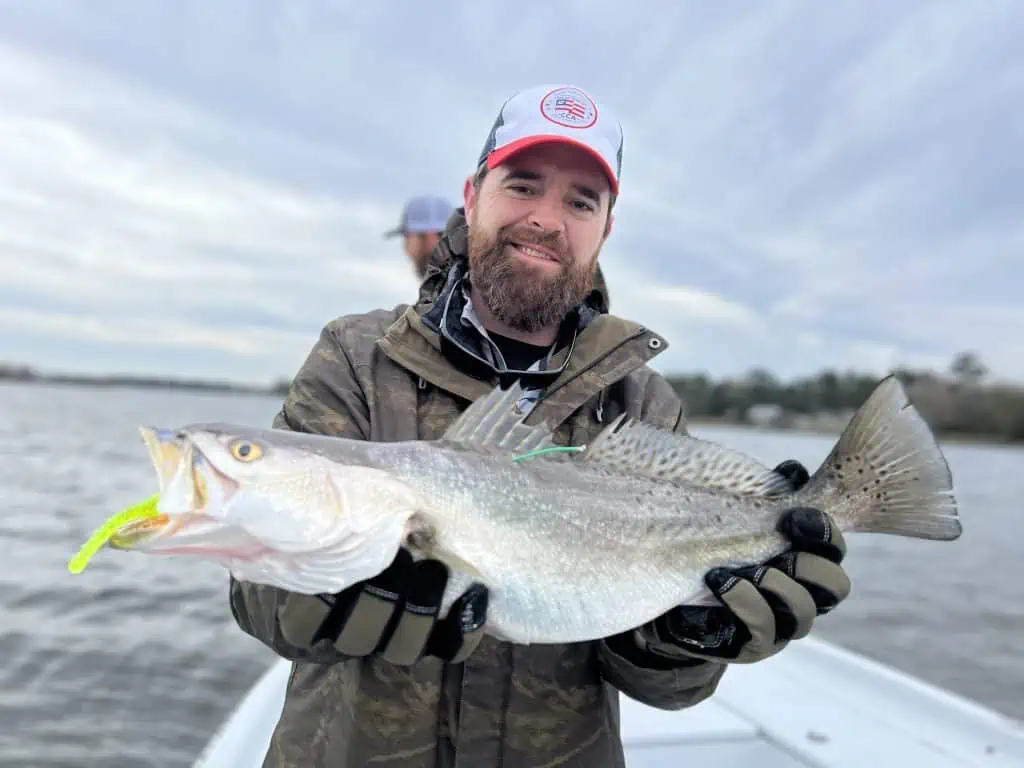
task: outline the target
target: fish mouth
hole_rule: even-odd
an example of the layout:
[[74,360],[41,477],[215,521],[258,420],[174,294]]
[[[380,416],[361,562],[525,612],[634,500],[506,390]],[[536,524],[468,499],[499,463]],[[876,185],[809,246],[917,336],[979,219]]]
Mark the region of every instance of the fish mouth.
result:
[[239,527],[225,523],[201,512],[193,512],[175,516],[162,514],[128,523],[116,530],[110,538],[108,544],[113,549],[160,554],[194,554],[209,557],[220,557],[240,559],[254,558],[267,549],[262,543]]
[[259,541],[240,527],[227,523],[215,516],[238,490],[238,484],[216,468],[186,433],[142,426],[139,431],[148,451],[159,482],[159,501],[156,515],[126,523],[111,535],[107,545],[115,549],[170,554],[190,553],[211,556],[248,557],[266,549]]
[[173,516],[211,511],[208,507],[222,506],[238,491],[238,484],[222,472],[207,458],[196,444],[186,433],[149,427],[140,427],[139,432],[148,450],[159,484],[159,503],[156,511]]

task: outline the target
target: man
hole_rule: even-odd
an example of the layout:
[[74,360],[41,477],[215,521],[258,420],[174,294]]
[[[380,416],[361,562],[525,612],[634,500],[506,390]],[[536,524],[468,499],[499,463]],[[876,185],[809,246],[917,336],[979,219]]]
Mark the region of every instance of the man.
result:
[[[295,663],[266,766],[390,766],[397,768],[568,766],[607,768],[624,765],[618,726],[618,692],[657,708],[682,710],[711,696],[729,663],[750,663],[767,657],[808,632],[816,615],[830,610],[849,593],[849,582],[840,565],[846,547],[836,528],[817,510],[800,509],[787,515],[782,526],[794,549],[771,563],[706,575],[720,606],[675,608],[644,627],[596,642],[516,647],[484,636],[488,591],[476,586],[467,591],[443,620],[436,609],[449,572],[434,560],[413,563],[404,549],[384,573],[339,595],[306,596],[231,580],[231,607],[241,628]],[[611,110],[574,86],[526,89],[504,103],[464,190],[464,208],[453,213],[427,268],[416,305],[337,318],[324,328],[274,422],[277,427],[379,441],[437,439],[464,408],[499,382],[518,378],[531,390],[533,417],[557,424],[556,441],[583,445],[622,412],[681,433],[686,430],[683,404],[667,382],[646,364],[667,346],[663,338],[648,328],[607,313],[605,291],[594,288],[598,255],[612,230],[622,159],[622,131]],[[777,469],[797,486],[808,480],[805,468],[787,461]]]
[[452,205],[442,197],[429,195],[421,195],[408,200],[403,210],[399,225],[385,234],[386,239],[400,234],[403,238],[403,247],[419,278],[424,277],[431,253],[438,243],[453,209]]

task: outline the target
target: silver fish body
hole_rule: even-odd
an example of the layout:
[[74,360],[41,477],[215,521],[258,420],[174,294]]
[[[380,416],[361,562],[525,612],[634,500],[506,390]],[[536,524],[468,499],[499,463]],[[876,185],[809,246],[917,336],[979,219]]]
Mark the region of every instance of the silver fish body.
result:
[[[204,519],[223,545],[225,525],[250,538],[247,558],[220,555],[237,577],[309,593],[334,592],[379,573],[401,547],[445,561],[452,570],[441,613],[475,580],[490,588],[487,632],[500,639],[522,644],[576,642],[604,637],[638,626],[678,604],[708,602],[703,576],[712,567],[760,563],[787,548],[775,527],[783,511],[797,505],[817,506],[830,513],[844,532],[880,532],[942,540],[957,539],[961,531],[947,463],[926,424],[908,402],[896,378],[884,380],[852,420],[809,484],[794,494],[782,477],[744,455],[698,438],[669,433],[640,422],[620,418],[576,454],[543,452],[555,448],[548,425],[527,426],[518,408],[519,386],[480,398],[437,442],[373,443],[227,425],[195,425],[175,433],[181,459],[169,478],[166,439],[156,447],[163,469],[161,510],[174,519]],[[124,533],[113,545],[156,552],[183,551],[181,536]],[[257,458],[239,457],[240,446],[248,446]]]

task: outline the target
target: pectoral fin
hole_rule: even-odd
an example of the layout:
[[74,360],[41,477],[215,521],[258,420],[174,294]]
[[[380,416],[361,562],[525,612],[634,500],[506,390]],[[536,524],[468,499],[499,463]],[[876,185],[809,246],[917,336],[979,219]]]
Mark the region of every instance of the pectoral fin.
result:
[[459,570],[473,579],[485,584],[487,580],[475,566],[454,553],[442,547],[432,525],[420,515],[413,515],[408,521],[404,538],[405,545],[414,555],[419,554],[425,557],[440,561],[452,569]]

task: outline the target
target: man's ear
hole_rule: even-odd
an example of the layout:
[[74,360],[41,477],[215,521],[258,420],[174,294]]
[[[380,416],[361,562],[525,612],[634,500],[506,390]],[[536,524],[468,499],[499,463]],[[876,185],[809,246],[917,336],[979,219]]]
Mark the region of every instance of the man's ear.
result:
[[612,230],[614,219],[614,215],[610,210],[607,217],[606,224],[603,239],[607,239],[610,234]]
[[463,195],[464,197],[464,203],[465,217],[467,221],[470,219],[478,194],[478,190],[474,184],[474,175],[472,174],[465,179]]

